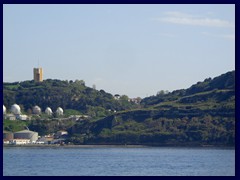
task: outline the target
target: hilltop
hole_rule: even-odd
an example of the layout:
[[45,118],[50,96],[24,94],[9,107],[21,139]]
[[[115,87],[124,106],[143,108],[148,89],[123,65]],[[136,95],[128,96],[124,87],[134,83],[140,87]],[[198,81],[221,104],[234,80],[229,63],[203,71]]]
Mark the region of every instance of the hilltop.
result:
[[43,111],[48,107],[50,107],[56,111],[57,107],[61,107],[65,110],[67,109],[79,111],[79,113],[83,114],[87,114],[93,117],[99,117],[109,115],[109,111],[116,111],[130,109],[134,108],[136,104],[128,101],[128,99],[126,95],[121,96],[117,101],[112,94],[108,93],[103,90],[98,91],[98,90],[85,86],[85,82],[83,80],[69,81],[63,81],[55,79],[48,79],[41,82],[28,81],[9,83],[3,82],[3,102],[5,106],[9,109],[12,104],[16,103],[20,105],[22,111],[28,114],[31,114],[32,108],[36,105],[40,106]]
[[231,97],[235,97],[235,71],[231,71],[214,78],[213,79],[209,78],[205,79],[203,82],[199,82],[193,85],[189,88],[187,89],[183,89],[174,91],[171,93],[164,94],[164,92],[160,93],[159,93],[155,96],[148,97],[144,99],[141,103],[146,107],[153,105],[163,104],[163,102],[170,102],[174,103],[174,102],[182,104],[189,104],[194,103],[211,101],[218,102],[224,102]]

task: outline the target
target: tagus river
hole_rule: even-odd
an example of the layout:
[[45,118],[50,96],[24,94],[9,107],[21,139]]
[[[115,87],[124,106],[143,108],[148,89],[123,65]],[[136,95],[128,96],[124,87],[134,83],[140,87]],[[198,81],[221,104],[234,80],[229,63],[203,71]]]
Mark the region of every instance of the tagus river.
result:
[[227,148],[188,148],[152,147],[94,147],[75,147],[71,148],[61,147],[3,147],[3,175],[6,176],[235,176],[235,150]]

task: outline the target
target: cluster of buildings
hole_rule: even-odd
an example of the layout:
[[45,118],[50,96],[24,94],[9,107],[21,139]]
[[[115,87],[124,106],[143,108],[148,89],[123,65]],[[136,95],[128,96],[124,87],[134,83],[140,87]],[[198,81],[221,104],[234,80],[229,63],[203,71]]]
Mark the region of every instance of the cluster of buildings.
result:
[[6,144],[20,145],[21,144],[32,144],[36,143],[36,142],[38,139],[38,133],[33,131],[26,130],[22,130],[24,131],[21,131],[14,133],[7,131],[3,131],[3,143]]
[[[132,102],[136,104],[140,104],[140,103],[142,99],[139,97],[135,98],[128,98],[128,102]],[[120,100],[121,96],[119,94],[115,94],[114,97],[115,100]]]
[[36,132],[28,130],[23,130],[14,133],[7,131],[3,131],[3,144],[12,145],[17,145],[36,144],[62,144],[68,135],[68,132],[66,131],[59,131],[56,133],[51,134],[44,136],[38,136],[38,132]]
[[[30,144],[59,144],[63,142],[68,134],[68,132],[66,131],[59,131],[56,133],[44,136],[38,136],[38,132],[31,131],[29,129],[20,131],[14,133],[9,131],[3,131],[3,144],[19,145]],[[3,104],[3,115],[4,119],[13,120],[31,120],[31,116],[28,116],[24,114],[22,114],[20,106],[17,104],[12,104],[11,108],[9,113],[7,113],[7,109]],[[42,68],[34,68],[33,71],[34,81],[37,82],[42,82],[43,80],[43,72]],[[42,114],[42,109],[38,106],[34,106],[32,109],[32,114],[34,115],[38,115]],[[45,114],[49,116],[53,116],[53,110],[49,107],[48,106],[45,110]],[[58,117],[59,117],[63,115],[63,109],[59,106],[55,112]]]
[[[5,106],[3,104],[3,115],[4,119],[15,120],[17,119],[22,120],[31,120],[31,116],[27,116],[27,115],[21,113],[21,109],[19,105],[15,104],[14,104],[11,106],[10,113],[7,113],[7,110]],[[34,106],[32,109],[32,113],[35,115],[40,115],[42,112],[40,107],[38,106]],[[45,114],[49,116],[52,116],[53,114],[52,108],[48,107],[45,110]],[[58,107],[55,113],[56,113],[57,116],[63,116],[63,109],[60,107]]]

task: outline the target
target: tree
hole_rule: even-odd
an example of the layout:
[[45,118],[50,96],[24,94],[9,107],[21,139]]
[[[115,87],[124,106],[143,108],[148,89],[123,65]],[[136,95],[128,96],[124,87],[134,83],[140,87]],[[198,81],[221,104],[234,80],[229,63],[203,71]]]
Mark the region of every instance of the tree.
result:
[[163,90],[161,90],[157,92],[157,96],[161,96],[165,94],[165,91]]
[[86,86],[85,85],[85,84],[84,80],[77,80],[76,78],[75,83],[75,84],[82,85]]

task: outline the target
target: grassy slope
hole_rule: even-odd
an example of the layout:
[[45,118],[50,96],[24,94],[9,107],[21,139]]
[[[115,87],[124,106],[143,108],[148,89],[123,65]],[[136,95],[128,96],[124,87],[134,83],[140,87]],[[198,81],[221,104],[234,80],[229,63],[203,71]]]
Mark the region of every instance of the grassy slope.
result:
[[[226,87],[216,84],[224,89],[215,89],[214,86],[210,87],[208,86],[212,84],[216,85],[215,81],[226,83],[219,80],[224,79],[228,81],[223,74],[218,78],[214,78],[214,80],[194,85],[188,90],[183,91],[182,95],[177,95],[173,93],[158,97],[160,100],[156,101],[152,98],[153,102],[159,102],[152,105],[148,105],[143,108],[132,110],[127,110],[119,112],[112,116],[93,122],[88,122],[80,124],[73,132],[82,138],[80,143],[117,143],[144,144],[148,143],[153,144],[168,144],[175,145],[179,144],[184,145],[202,144],[235,145],[235,92],[231,83]],[[204,89],[204,91],[199,91],[199,87]]]

